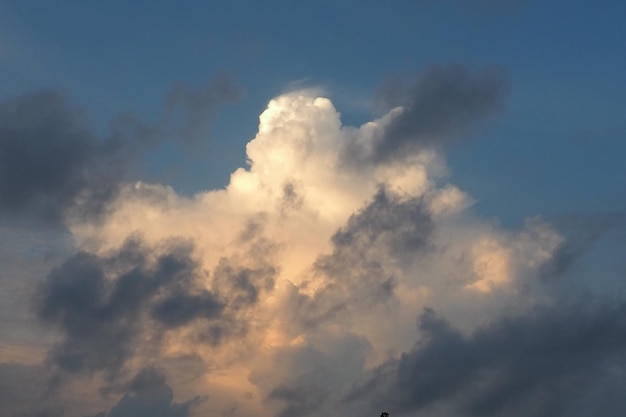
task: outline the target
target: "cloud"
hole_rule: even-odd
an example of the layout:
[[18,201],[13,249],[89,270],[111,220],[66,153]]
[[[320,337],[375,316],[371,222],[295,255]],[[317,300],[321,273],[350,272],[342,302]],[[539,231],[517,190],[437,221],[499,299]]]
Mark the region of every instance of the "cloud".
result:
[[104,371],[109,379],[113,379],[135,352],[138,339],[150,335],[151,325],[144,313],[149,310],[154,321],[152,326],[160,324],[168,328],[183,326],[196,319],[218,319],[224,307],[217,296],[205,290],[194,288],[199,272],[188,247],[184,245],[172,245],[159,254],[158,249],[149,249],[137,241],[129,241],[122,248],[105,256],[79,252],[51,271],[40,289],[38,296],[38,316],[43,322],[58,327],[63,335],[62,341],[50,350],[49,359],[59,370],[69,373],[93,372]]
[[346,225],[338,230],[331,238],[332,252],[320,256],[313,265],[314,275],[311,283],[304,283],[304,289],[309,285],[317,286],[314,296],[310,297],[307,302],[299,301],[298,311],[305,323],[319,325],[321,321],[333,320],[335,315],[386,303],[393,298],[398,279],[396,275],[399,271],[389,265],[406,258],[417,256],[424,251],[431,249],[434,224],[425,199],[417,197],[406,199],[382,187],[374,196],[372,200],[348,219]]
[[542,265],[541,272],[542,279],[555,279],[562,277],[568,273],[576,262],[583,258],[602,237],[610,232],[623,227],[626,215],[618,213],[597,213],[595,214],[579,214],[563,216],[557,220],[559,227],[567,237],[560,244],[554,255],[549,261]]
[[140,370],[128,386],[128,392],[107,412],[98,413],[95,417],[190,417],[192,409],[198,405],[203,399],[198,397],[192,399],[181,403],[173,402],[173,391],[171,387],[167,385],[165,375],[156,369],[151,367]]
[[122,163],[121,144],[114,141],[102,142],[91,130],[82,111],[70,105],[63,96],[55,92],[36,92],[3,101],[0,106],[0,210],[11,215],[17,215],[25,211],[47,222],[59,222],[67,211],[80,200],[87,202],[80,207],[82,214],[89,214],[102,208],[102,204],[113,197],[119,171],[116,166]]
[[[427,413],[439,404],[446,404],[455,415],[472,416],[517,415],[577,415],[576,399],[595,395],[591,388],[612,373],[624,371],[620,361],[626,351],[626,339],[623,335],[626,324],[622,318],[625,307],[623,303],[600,305],[575,305],[538,307],[519,316],[498,318],[466,335],[457,329],[431,309],[425,309],[419,319],[419,329],[422,336],[414,347],[395,361],[382,365],[379,369],[392,368],[393,372],[372,372],[371,378],[347,397],[350,402],[367,396],[381,395],[376,401],[388,404],[400,413]],[[606,398],[622,409],[626,406],[622,400]],[[376,393],[381,386],[384,394]]]
[[[272,291],[276,272],[271,265],[251,266],[232,258],[222,258],[211,273],[203,271],[193,252],[193,246],[186,242],[170,241],[151,246],[134,237],[119,248],[100,255],[79,251],[49,273],[38,292],[38,317],[44,323],[60,330],[61,338],[48,352],[48,362],[57,373],[55,384],[63,382],[74,375],[102,375],[106,384],[103,391],[110,391],[128,371],[169,349],[175,349],[188,343],[202,351],[202,346],[217,348],[233,338],[245,338],[248,330],[250,315],[262,296]],[[193,347],[171,357],[198,353]]]
[[169,120],[179,115],[183,118],[177,123],[180,141],[187,145],[195,144],[208,138],[208,129],[216,117],[219,110],[224,104],[231,104],[242,98],[244,93],[242,88],[231,78],[226,74],[220,74],[214,78],[202,88],[192,88],[182,83],[178,83],[171,87],[166,99],[166,116]]
[[63,404],[55,398],[49,396],[47,386],[47,370],[41,366],[35,365],[26,365],[15,363],[0,363],[0,415],[10,417],[57,417],[63,415],[64,409]]
[[277,403],[281,405],[280,417],[296,417],[309,415],[331,413],[334,405],[343,394],[346,388],[343,383],[347,377],[356,377],[362,370],[371,347],[368,340],[356,334],[336,330],[332,331],[313,331],[293,345],[281,348],[273,352],[267,363],[259,366],[251,372],[251,379],[257,382],[267,392],[265,396],[266,401],[271,404]]
[[221,76],[213,80],[204,89],[193,89],[181,84],[175,85],[170,91],[163,116],[154,124],[143,123],[130,113],[125,113],[113,120],[107,134],[99,136],[91,126],[84,110],[74,105],[61,93],[54,91],[40,91],[9,98],[0,102],[0,212],[13,218],[24,217],[42,224],[62,224],[72,220],[88,220],[100,217],[115,198],[122,182],[126,180],[131,167],[146,150],[170,136],[176,114],[183,119],[178,136],[182,143],[193,143],[200,129],[207,129],[221,105],[236,100],[242,94],[233,81]]
[[[457,66],[433,66],[421,74],[416,80],[409,82],[397,77],[389,78],[378,90],[375,100],[378,106],[386,110],[394,109],[392,116],[381,130],[367,158],[378,163],[402,156],[408,152],[415,152],[423,148],[444,146],[456,140],[464,139],[472,127],[503,108],[504,102],[509,90],[509,84],[505,75],[500,71],[491,69],[473,74],[467,67]],[[349,148],[347,158],[359,153]]]
[[[425,305],[433,305],[463,329],[471,329],[520,300],[516,297],[529,283],[560,241],[557,233],[541,221],[531,221],[519,231],[509,231],[464,212],[471,204],[471,197],[447,181],[445,162],[436,149],[418,148],[401,158],[374,163],[344,164],[345,143],[359,143],[364,149],[375,148],[377,138],[397,116],[394,112],[359,127],[342,126],[338,113],[330,101],[305,91],[288,93],[272,100],[260,117],[259,133],[247,146],[250,168],[235,170],[226,189],[201,192],[192,197],[183,197],[167,186],[139,183],[123,187],[105,222],[74,225],[71,230],[80,248],[104,260],[119,249],[135,233],[140,232],[146,248],[157,248],[171,238],[192,242],[198,288],[189,296],[170,289],[167,296],[149,297],[145,307],[149,319],[168,335],[159,352],[164,357],[186,354],[198,355],[215,370],[238,376],[235,382],[208,377],[207,392],[218,391],[250,413],[284,412],[292,415],[323,412],[342,402],[337,395],[328,393],[326,387],[347,387],[370,367],[411,348],[413,321]],[[350,334],[370,343],[359,364],[348,374],[330,372],[323,383],[308,385],[298,365],[279,356],[306,345],[311,357],[333,357],[314,340],[327,340],[331,346],[339,342],[334,332]],[[276,377],[259,377],[263,362],[282,364]],[[249,401],[235,400],[240,385],[254,394]],[[188,321],[198,313],[206,319]],[[249,381],[245,369],[257,376]]]
[[154,308],[152,312],[152,317],[163,324],[170,327],[177,327],[188,323],[198,317],[211,318],[218,316],[222,310],[223,306],[216,296],[205,290],[196,295],[191,295],[180,292],[174,294],[160,301]]
[[[361,126],[344,126],[332,102],[311,90],[291,92],[272,99],[259,118],[259,131],[246,147],[249,165],[234,171],[226,188],[184,196],[168,185],[119,182],[115,197],[107,202],[107,215],[97,220],[67,223],[76,249],[46,275],[36,295],[38,318],[54,332],[44,367],[61,381],[59,398],[76,388],[92,394],[62,404],[89,416],[106,409],[109,416],[152,412],[157,403],[166,415],[319,416],[332,413],[354,415],[388,410],[393,415],[496,415],[501,410],[514,415],[525,407],[540,413],[576,408],[564,402],[569,390],[588,405],[601,398],[602,390],[620,378],[622,300],[617,296],[609,303],[604,296],[575,306],[584,293],[576,281],[544,279],[560,273],[569,278],[571,270],[551,267],[570,238],[539,217],[529,218],[520,228],[508,228],[473,211],[471,195],[452,184],[441,145],[463,138],[471,127],[497,109],[506,89],[497,76],[449,67],[432,69],[398,97],[389,92],[389,106],[402,105]],[[188,399],[210,395],[211,402],[174,402],[173,391]],[[176,111],[203,99],[177,95]],[[539,394],[543,387],[555,388],[554,401]],[[421,323],[416,340],[415,319]]]

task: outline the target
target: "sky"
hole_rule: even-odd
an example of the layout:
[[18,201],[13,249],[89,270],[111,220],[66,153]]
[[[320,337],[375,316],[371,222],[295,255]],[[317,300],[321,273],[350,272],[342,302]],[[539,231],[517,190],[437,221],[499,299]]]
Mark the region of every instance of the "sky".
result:
[[393,417],[620,416],[626,412],[622,389],[626,381],[626,118],[626,56],[623,52],[625,4],[617,1],[451,0],[401,0],[390,2],[340,0],[192,2],[150,1],[0,1],[0,378],[0,417],[262,417],[377,416],[385,410]]

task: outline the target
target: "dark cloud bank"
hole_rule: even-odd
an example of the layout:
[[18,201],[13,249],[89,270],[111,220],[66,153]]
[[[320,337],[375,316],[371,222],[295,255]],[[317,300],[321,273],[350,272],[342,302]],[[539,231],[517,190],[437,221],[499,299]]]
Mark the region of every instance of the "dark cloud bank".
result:
[[623,360],[626,353],[626,304],[620,302],[600,305],[571,304],[564,306],[539,307],[521,316],[500,318],[466,336],[454,328],[441,316],[431,309],[425,309],[417,322],[422,337],[412,350],[374,370],[369,377],[360,382],[346,398],[347,403],[375,397],[372,405],[388,407],[400,414],[442,415],[432,411],[445,404],[450,415],[469,416],[555,416],[620,415],[626,410],[626,400],[614,395],[614,389],[625,382]]
[[[136,238],[104,257],[80,251],[51,271],[40,288],[37,297],[37,315],[42,322],[59,330],[62,337],[58,343],[49,350],[45,368],[47,391],[60,389],[74,377],[101,375],[106,383],[100,390],[106,395],[122,392],[126,393],[114,408],[98,417],[146,416],[181,417],[189,415],[190,410],[200,402],[198,398],[182,403],[172,403],[172,389],[165,384],[165,375],[148,364],[158,363],[161,340],[168,332],[190,326],[194,331],[187,342],[217,347],[232,337],[246,338],[246,312],[257,303],[262,293],[272,290],[276,271],[271,266],[245,267],[235,260],[223,258],[213,272],[202,271],[193,257],[193,246],[184,242],[164,242],[160,248],[148,247]],[[129,362],[134,359],[149,365],[129,383],[125,383],[129,370]],[[212,280],[212,291],[207,291],[202,285],[203,280]]]
[[136,340],[141,334],[148,318],[167,328],[184,325],[197,318],[213,319],[219,317],[225,307],[216,295],[199,289],[192,293],[198,272],[197,266],[190,256],[190,247],[175,247],[157,258],[153,265],[149,262],[148,249],[135,241],[130,241],[122,248],[106,257],[101,257],[81,251],[50,272],[39,294],[38,316],[43,322],[58,327],[64,336],[63,341],[52,349],[49,360],[60,370],[68,373],[106,371],[112,379],[134,353]]
[[[168,331],[186,326],[195,321],[201,321],[196,341],[217,345],[236,330],[245,332],[245,323],[240,320],[239,314],[257,303],[262,292],[272,291],[276,269],[265,264],[257,268],[247,267],[224,257],[211,273],[201,270],[192,255],[193,248],[190,244],[175,242],[168,245],[165,250],[146,246],[138,240],[130,240],[121,248],[104,257],[80,251],[50,272],[38,293],[38,315],[41,321],[58,328],[63,336],[63,340],[49,352],[49,362],[62,373],[84,373],[103,372],[113,383],[129,358],[134,355],[141,337],[151,337],[154,344],[158,345],[160,336]],[[212,291],[205,290],[202,284],[206,280],[212,281]]]
[[127,386],[127,392],[109,412],[102,412],[92,417],[188,417],[193,409],[204,400],[199,397],[180,403],[173,402],[173,392],[170,386],[167,385],[165,375],[157,369],[149,367],[141,370]]
[[[350,415],[375,414],[381,410],[390,410],[392,415],[455,416],[559,416],[622,415],[626,410],[626,401],[617,393],[626,381],[626,302],[618,296],[569,294],[563,297],[556,288],[549,289],[550,283],[567,278],[571,263],[586,257],[586,249],[622,217],[613,215],[588,218],[584,225],[579,217],[574,218],[573,234],[539,270],[536,278],[547,292],[553,292],[548,303],[540,303],[520,311],[494,318],[470,333],[465,333],[451,325],[442,315],[427,307],[418,318],[417,341],[412,349],[370,371],[363,371],[364,351],[356,335],[345,335],[352,345],[352,360],[363,361],[358,369],[343,357],[344,379],[334,377],[332,363],[338,359],[308,346],[296,352],[304,357],[303,361],[318,363],[315,369],[304,370],[298,377],[280,384],[270,391],[267,398],[284,404],[280,417],[301,417],[335,412]],[[382,304],[394,302],[395,279],[386,268],[390,258],[399,261],[432,252],[436,231],[432,217],[422,199],[403,199],[382,187],[371,202],[352,216],[332,238],[333,251],[315,261],[315,272],[324,276],[327,284],[313,296],[294,295],[294,315],[305,327],[318,328]],[[343,380],[343,385],[333,385],[336,380]],[[296,353],[286,352],[285,357]]]
[[441,148],[462,139],[466,139],[471,129],[489,117],[502,110],[510,89],[510,84],[504,72],[496,69],[489,69],[478,72],[473,72],[461,65],[433,66],[412,80],[396,77],[389,78],[378,90],[375,97],[375,103],[381,110],[386,111],[398,106],[402,106],[402,111],[383,127],[379,133],[373,149],[364,150],[354,143],[349,144],[343,157],[348,161],[362,163],[368,161],[376,163],[384,163],[425,148]]
[[9,98],[0,102],[0,214],[33,220],[40,224],[60,224],[69,217],[87,219],[96,218],[106,210],[107,205],[116,195],[120,185],[142,153],[169,137],[175,137],[186,143],[201,140],[200,132],[206,137],[206,130],[221,106],[241,97],[242,91],[227,76],[219,76],[202,89],[194,89],[179,83],[170,90],[162,117],[155,124],[145,124],[131,114],[122,115],[112,122],[109,133],[102,137],[94,132],[84,111],[70,103],[64,95],[55,91],[40,91]]

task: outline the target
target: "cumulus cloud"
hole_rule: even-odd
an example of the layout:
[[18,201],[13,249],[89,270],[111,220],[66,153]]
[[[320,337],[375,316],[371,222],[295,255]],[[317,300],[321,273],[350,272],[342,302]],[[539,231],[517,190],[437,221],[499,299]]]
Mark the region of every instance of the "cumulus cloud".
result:
[[[376,142],[399,115],[397,111],[360,127],[342,127],[339,115],[330,101],[304,92],[294,92],[273,99],[260,117],[259,133],[247,146],[250,168],[236,170],[225,189],[204,192],[187,199],[168,187],[138,183],[124,188],[106,223],[73,225],[73,232],[80,245],[94,253],[105,253],[122,245],[132,232],[139,231],[150,246],[172,237],[193,240],[195,257],[206,274],[202,279],[208,289],[221,296],[220,287],[229,294],[224,303],[239,309],[240,326],[216,327],[196,332],[211,340],[234,328],[242,341],[238,346],[210,344],[212,350],[190,346],[176,346],[177,351],[198,354],[207,359],[236,356],[240,365],[258,375],[256,370],[274,349],[289,349],[316,334],[333,333],[336,326],[365,339],[373,346],[362,362],[375,364],[389,354],[399,354],[413,344],[410,329],[424,304],[442,308],[466,328],[483,321],[493,311],[503,307],[550,256],[560,239],[557,233],[539,220],[531,221],[523,231],[507,231],[463,213],[471,204],[471,197],[445,181],[447,171],[440,153],[427,147],[376,163],[344,164],[344,151],[349,143],[375,149]],[[255,405],[286,403],[285,413],[295,415],[308,408],[310,398],[300,397],[313,389],[257,378],[253,386],[257,397],[272,400]],[[205,311],[200,298],[171,301],[172,323],[195,311]],[[385,326],[375,325],[384,316]],[[462,120],[466,111],[457,109]]]
[[[622,368],[612,366],[623,353],[621,301],[607,303],[600,296],[594,305],[583,308],[561,297],[549,278],[568,239],[539,217],[530,217],[521,228],[507,229],[472,212],[472,196],[452,184],[440,145],[465,136],[470,128],[498,109],[508,88],[502,77],[450,67],[432,69],[407,88],[385,92],[391,111],[359,127],[344,126],[332,102],[309,91],[295,91],[272,99],[260,117],[258,133],[246,146],[249,166],[235,170],[224,189],[203,191],[189,198],[162,184],[122,183],[108,206],[107,215],[96,222],[79,219],[68,223],[77,252],[51,270],[38,290],[37,310],[40,321],[54,328],[58,337],[48,350],[48,368],[67,383],[81,379],[92,390],[103,393],[98,410],[92,406],[82,414],[113,416],[156,412],[157,404],[164,416],[213,415],[278,415],[283,417],[318,416],[332,412],[351,415],[389,411],[403,415],[457,413],[463,415],[514,413],[531,406],[536,415],[564,413],[572,408],[564,393],[586,393],[592,381],[607,381]],[[180,107],[205,99],[177,92]],[[209,395],[211,401],[174,402],[173,391],[185,399]],[[554,400],[542,396],[547,386],[556,389]]]

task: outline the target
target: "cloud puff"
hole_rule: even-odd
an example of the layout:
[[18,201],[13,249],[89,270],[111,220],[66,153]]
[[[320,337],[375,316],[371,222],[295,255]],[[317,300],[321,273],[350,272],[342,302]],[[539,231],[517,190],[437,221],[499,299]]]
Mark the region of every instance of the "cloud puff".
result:
[[[185,247],[175,247],[160,255],[153,251],[149,253],[137,241],[130,241],[119,250],[104,257],[83,252],[79,252],[51,271],[40,290],[38,316],[45,322],[59,327],[64,337],[62,342],[51,350],[50,358],[59,369],[69,372],[84,372],[105,371],[115,374],[134,353],[136,341],[145,330],[142,326],[146,309],[151,318],[167,327],[186,324],[196,318],[202,317],[208,319],[217,317],[222,313],[223,306],[216,296],[206,291],[193,292],[196,271],[196,267]],[[194,302],[183,306],[181,302],[190,300]]]
[[191,334],[177,333],[181,341],[187,340],[217,346],[234,334],[244,338],[247,326],[246,311],[256,305],[263,294],[273,289],[275,272],[271,267],[259,268],[246,267],[240,263],[233,264],[232,259],[222,258],[210,275],[201,269],[192,252],[192,246],[183,242],[165,242],[157,246],[149,246],[137,240],[129,240],[120,248],[103,255],[79,252],[49,273],[38,294],[38,316],[45,323],[56,326],[64,338],[49,351],[49,360],[63,373],[87,373],[102,372],[111,383],[115,382],[125,364],[138,355],[158,350],[166,333],[189,327]]

